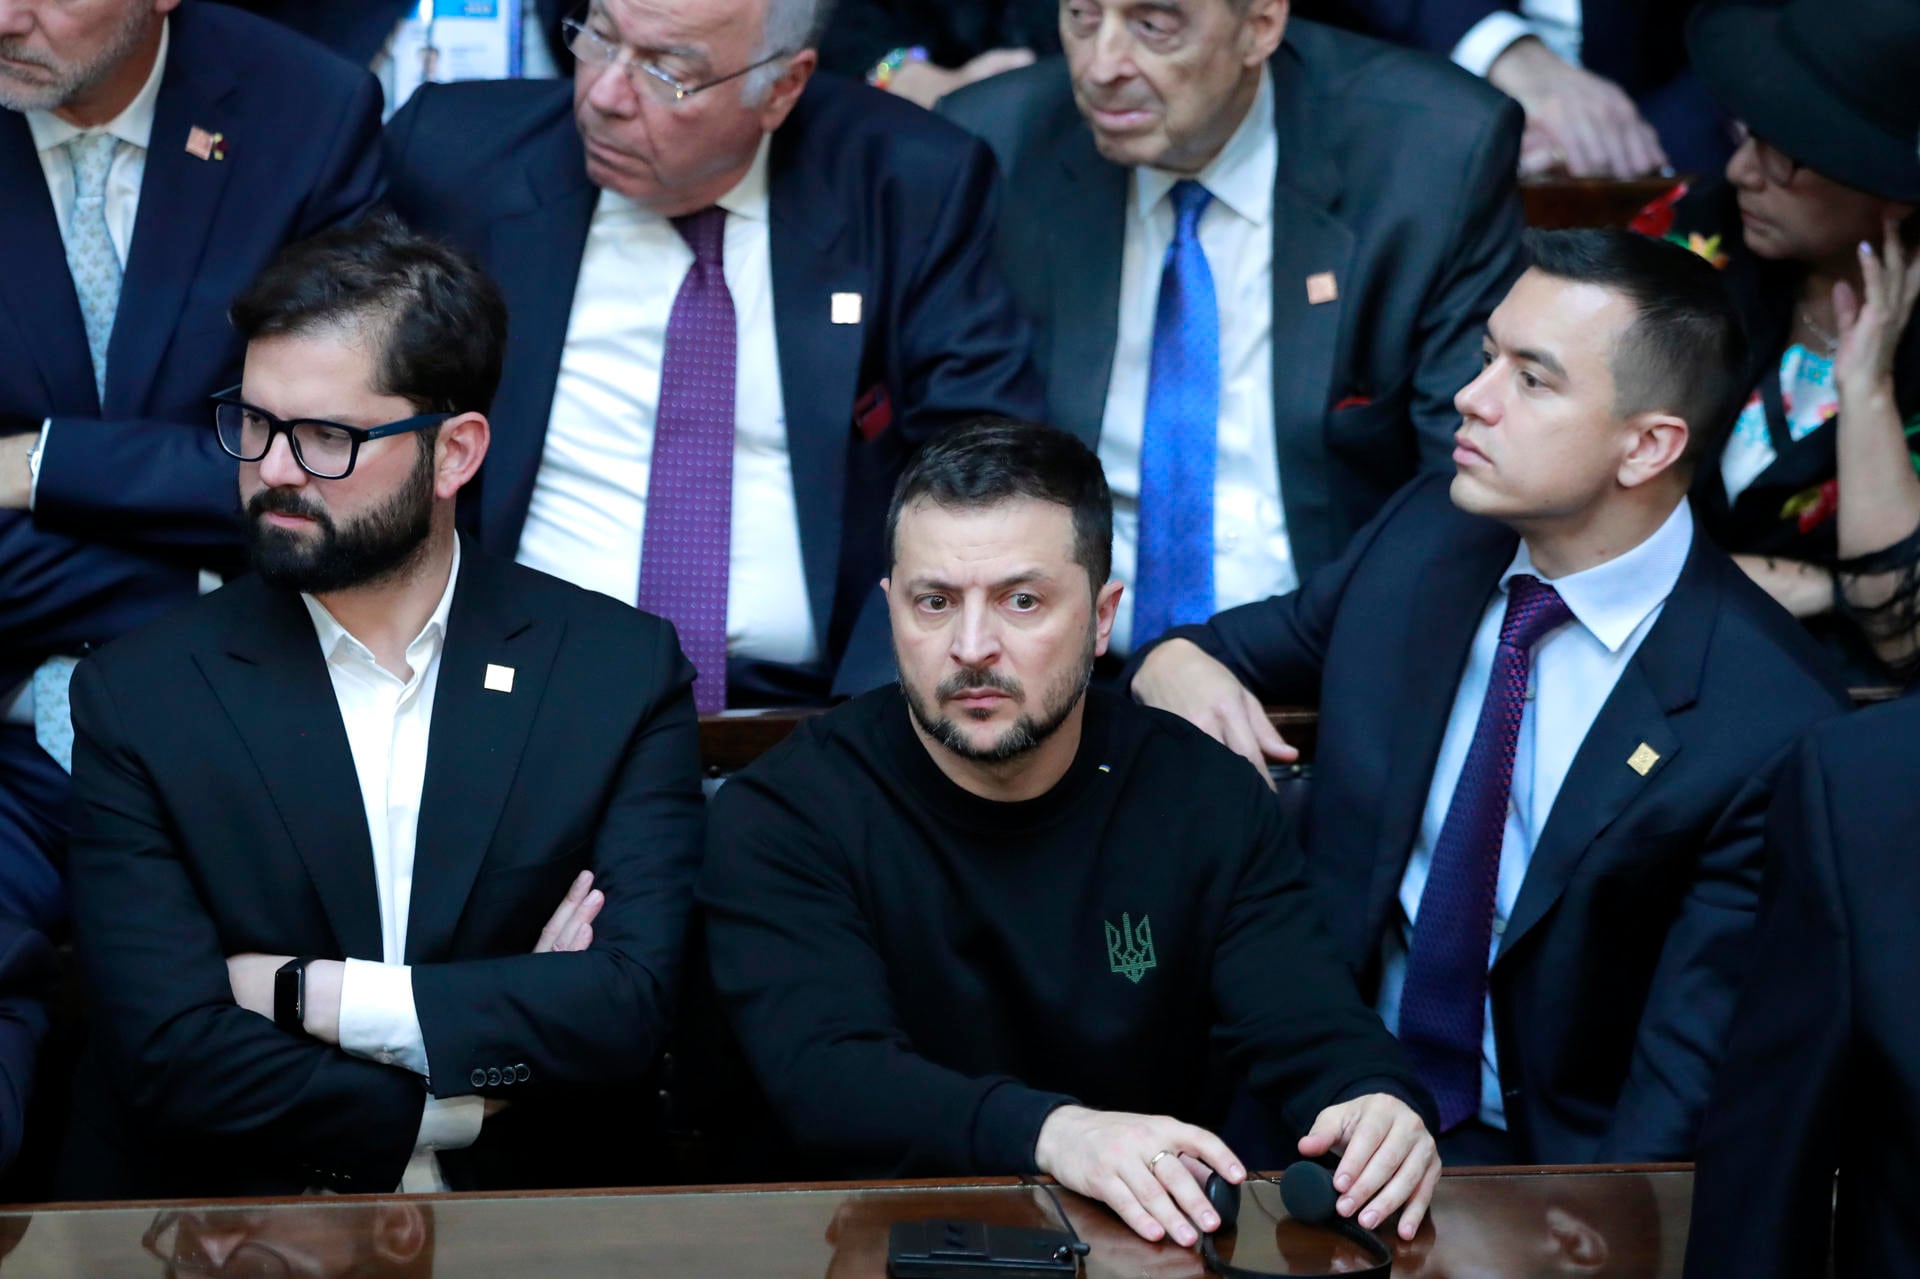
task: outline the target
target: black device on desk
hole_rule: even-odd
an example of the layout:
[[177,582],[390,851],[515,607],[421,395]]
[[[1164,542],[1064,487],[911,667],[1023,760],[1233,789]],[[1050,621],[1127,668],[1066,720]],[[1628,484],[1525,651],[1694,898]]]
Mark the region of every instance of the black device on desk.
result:
[[1076,1274],[1078,1262],[1073,1242],[1066,1233],[1047,1229],[987,1225],[976,1221],[938,1219],[895,1223],[890,1229],[887,1272],[897,1279],[982,1279],[993,1276],[1057,1276],[1068,1279]]

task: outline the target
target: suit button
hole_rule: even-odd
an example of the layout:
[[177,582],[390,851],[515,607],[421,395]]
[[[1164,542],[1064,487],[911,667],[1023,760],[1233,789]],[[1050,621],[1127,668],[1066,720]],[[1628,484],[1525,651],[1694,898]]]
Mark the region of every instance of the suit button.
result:
[[514,1067],[516,1078],[519,1082],[527,1082],[530,1078],[530,1069],[526,1064],[521,1063]]
[[486,1071],[480,1068],[475,1068],[470,1075],[470,1081],[472,1086],[478,1088],[486,1085],[487,1080]]
[[492,1068],[487,1071],[486,1080],[488,1086],[499,1086],[501,1082],[501,1071],[497,1068]]

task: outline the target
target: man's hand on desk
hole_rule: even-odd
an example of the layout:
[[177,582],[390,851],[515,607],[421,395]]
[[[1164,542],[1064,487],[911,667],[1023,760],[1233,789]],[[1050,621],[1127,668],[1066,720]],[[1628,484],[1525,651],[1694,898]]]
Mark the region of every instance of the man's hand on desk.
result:
[[1195,1227],[1210,1232],[1221,1225],[1205,1196],[1191,1157],[1236,1183],[1245,1179],[1244,1166],[1219,1138],[1205,1130],[1168,1117],[1101,1111],[1070,1105],[1056,1108],[1041,1126],[1034,1152],[1038,1167],[1068,1189],[1108,1204],[1138,1235],[1152,1242],[1170,1236],[1183,1247],[1199,1242]]
[[1387,1094],[1371,1094],[1324,1109],[1298,1147],[1302,1155],[1314,1159],[1333,1151],[1343,1156],[1334,1176],[1334,1188],[1341,1194],[1335,1208],[1342,1217],[1356,1217],[1363,1228],[1374,1229],[1404,1205],[1397,1234],[1410,1241],[1419,1229],[1439,1180],[1441,1164],[1436,1145],[1419,1115],[1402,1100]]
[[1273,726],[1261,704],[1223,664],[1189,641],[1177,639],[1162,643],[1149,654],[1132,680],[1131,692],[1142,704],[1176,713],[1249,761],[1271,787],[1268,762],[1293,763],[1300,755]]

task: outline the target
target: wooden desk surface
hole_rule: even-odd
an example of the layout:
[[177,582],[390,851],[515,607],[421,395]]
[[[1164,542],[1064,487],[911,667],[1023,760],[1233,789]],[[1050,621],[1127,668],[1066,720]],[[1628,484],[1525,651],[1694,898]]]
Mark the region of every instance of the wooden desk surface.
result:
[[[346,1197],[190,1205],[105,1205],[0,1213],[0,1247],[14,1243],[0,1268],[5,1279],[149,1279],[161,1275],[407,1277],[451,1279],[534,1276],[592,1279],[656,1275],[696,1279],[882,1279],[891,1223],[944,1216],[1011,1225],[1058,1226],[1042,1191],[1006,1180],[974,1183],[916,1183],[499,1196]],[[1431,1222],[1412,1243],[1397,1243],[1394,1275],[1524,1279],[1555,1272],[1556,1249],[1578,1250],[1589,1276],[1678,1277],[1692,1174],[1682,1167],[1449,1173],[1442,1181]],[[1222,1254],[1241,1266],[1327,1270],[1363,1262],[1363,1253],[1342,1239],[1286,1221],[1276,1188],[1259,1186],[1256,1205],[1243,1201],[1239,1235],[1222,1241]],[[1104,1208],[1061,1192],[1079,1235],[1092,1245],[1084,1279],[1200,1279],[1205,1273],[1196,1252],[1142,1242]],[[163,1257],[199,1260],[169,1269]]]

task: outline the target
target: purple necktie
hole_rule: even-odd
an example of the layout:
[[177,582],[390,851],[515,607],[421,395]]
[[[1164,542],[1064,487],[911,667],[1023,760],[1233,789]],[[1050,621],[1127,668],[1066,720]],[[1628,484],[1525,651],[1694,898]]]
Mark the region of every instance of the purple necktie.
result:
[[725,709],[726,693],[727,617],[735,417],[736,317],[722,268],[726,210],[717,206],[671,220],[696,256],[675,298],[667,326],[644,529],[638,605],[675,623],[682,648],[698,673],[694,691],[697,710],[704,715]]
[[1478,1112],[1481,1094],[1481,1064],[1492,923],[1516,747],[1528,686],[1531,649],[1544,635],[1572,619],[1571,611],[1553,588],[1526,574],[1510,578],[1507,607],[1475,731],[1433,852],[1414,927],[1400,1009],[1399,1035],[1410,1058],[1439,1105],[1441,1131],[1450,1130]]

